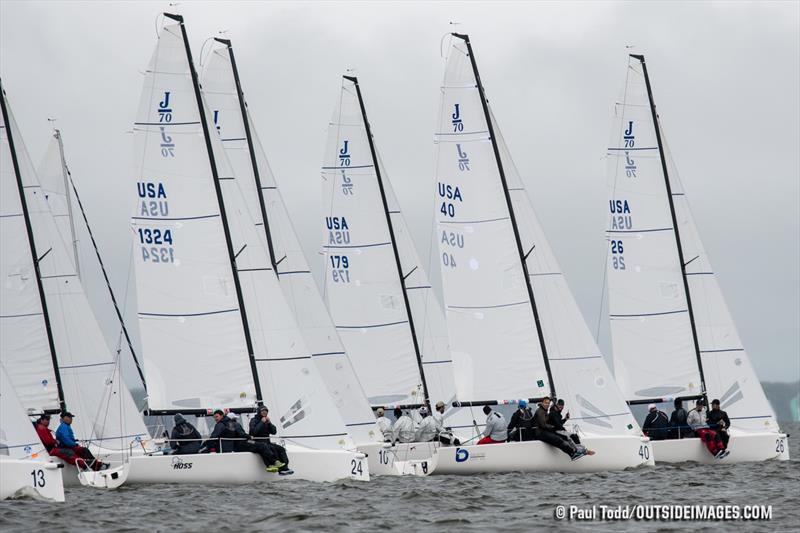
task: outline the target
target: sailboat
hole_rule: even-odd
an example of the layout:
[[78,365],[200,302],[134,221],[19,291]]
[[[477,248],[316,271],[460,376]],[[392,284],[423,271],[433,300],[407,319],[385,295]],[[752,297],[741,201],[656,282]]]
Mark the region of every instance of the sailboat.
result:
[[439,450],[433,474],[470,474],[480,472],[529,471],[589,472],[619,469],[654,464],[649,439],[643,437],[579,311],[547,241],[488,104],[469,37],[454,32],[446,64],[437,136],[437,217],[440,260],[451,350],[456,365],[464,369],[465,379],[457,384],[461,405],[473,407],[514,403],[520,398],[535,403],[545,396],[564,398],[573,428],[585,445],[597,454],[576,460],[541,441],[517,442]]
[[64,493],[62,471],[63,465],[51,459],[39,439],[15,393],[7,375],[4,365],[0,362],[0,419],[2,423],[0,430],[0,500],[23,496],[30,496],[64,502]]
[[[133,220],[140,334],[148,389],[148,414],[159,416],[181,414],[203,416],[220,407],[234,413],[252,413],[261,405],[267,405],[287,449],[296,478],[317,481],[348,479],[369,480],[369,469],[363,453],[347,451],[350,438],[318,375],[300,337],[252,223],[244,215],[246,205],[234,174],[227,164],[219,136],[211,134],[212,121],[195,70],[182,15],[166,14],[146,75],[134,131],[138,164],[135,191],[137,207]],[[248,452],[218,454],[133,456],[118,472],[102,471],[86,482],[111,488],[127,483],[245,483],[280,479],[277,473],[267,473],[259,457]]]
[[[609,207],[607,234],[610,250],[607,263],[609,310],[616,378],[630,405],[703,399],[718,398],[731,419],[729,456],[720,460],[727,463],[773,459],[789,460],[788,436],[780,431],[773,412],[739,338],[690,211],[685,192],[670,153],[656,109],[644,56],[630,55],[623,101],[616,105],[608,157]],[[652,441],[657,462],[695,461],[709,463],[715,460],[698,438]]]
[[[329,126],[322,170],[323,198],[325,225],[323,229],[324,294],[336,327],[351,357],[372,407],[430,408],[437,401],[446,401],[445,425],[455,429],[474,428],[468,412],[451,406],[456,401],[452,359],[449,352],[444,316],[419,258],[375,145],[358,78],[343,75],[341,91]],[[405,461],[430,458],[438,442],[396,444],[391,457]]]
[[[150,436],[122,378],[118,358],[110,353],[75,270],[70,249],[62,238],[3,92],[2,201],[0,216],[2,223],[2,249],[0,253],[0,306],[0,358],[23,407],[28,414],[58,413],[68,408],[77,415],[72,426],[77,439],[86,442],[96,457],[104,460],[117,461],[148,443]],[[64,481],[77,484],[76,468],[69,466]]]
[[234,174],[247,204],[243,220],[253,220],[263,248],[267,250],[269,264],[264,266],[274,272],[306,345],[335,405],[338,409],[348,431],[359,450],[367,454],[371,475],[396,474],[389,452],[384,451],[375,419],[349,357],[334,327],[302,250],[275,178],[258,137],[241,85],[232,43],[229,39],[214,38],[214,47],[206,61],[202,78],[204,94],[211,110],[215,126]]

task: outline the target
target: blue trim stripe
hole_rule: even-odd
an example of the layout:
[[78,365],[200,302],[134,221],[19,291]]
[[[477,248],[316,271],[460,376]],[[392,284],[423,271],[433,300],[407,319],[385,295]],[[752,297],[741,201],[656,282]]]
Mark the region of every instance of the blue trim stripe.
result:
[[200,313],[171,314],[159,313],[138,313],[139,316],[150,317],[166,317],[170,318],[193,317],[204,316],[227,313],[233,312],[237,312],[239,311],[238,307],[233,309],[230,309]]
[[609,318],[630,318],[652,316],[657,316],[675,314],[683,313],[687,313],[689,311],[685,309],[683,310],[671,311],[667,312],[655,313],[630,314],[623,314],[609,315]]
[[452,306],[454,305],[447,306],[447,309],[463,309],[467,310],[472,309],[488,309],[508,307],[522,305],[528,303],[527,299],[526,301],[514,302],[515,303],[502,304],[486,306]]
[[606,233],[643,233],[654,232],[671,231],[674,229],[671,227],[667,228],[656,228],[652,229],[630,230],[607,230]]
[[299,270],[295,271],[278,272],[278,275],[282,275],[301,274],[309,274],[312,272],[309,270]]
[[656,150],[659,148],[657,147],[652,147],[630,148],[610,148],[612,147],[606,149],[609,151],[633,151],[652,150]]
[[36,316],[40,316],[44,314],[40,312],[38,313],[23,314],[15,315],[0,315],[0,319],[13,318],[22,318]]
[[65,366],[59,365],[59,369],[61,370],[66,369],[83,368],[87,367],[102,366],[113,365],[116,363],[112,361],[112,362],[97,363],[89,364],[77,365],[73,365]]
[[372,168],[375,166],[370,164],[371,165],[361,165],[342,167],[337,166],[331,167],[327,167],[323,166],[321,170],[346,170],[355,169]]
[[324,245],[323,248],[332,249],[348,249],[365,248],[383,246],[390,245],[392,242],[384,242],[382,243],[378,243],[362,245]]
[[173,126],[194,125],[198,125],[201,123],[198,121],[194,122],[171,122],[167,123],[157,122],[134,122],[134,125],[139,126]]
[[470,135],[489,134],[488,130],[479,130],[481,131],[458,132],[444,132],[434,134],[437,136],[459,136]]
[[501,217],[499,218],[487,219],[483,220],[461,221],[440,221],[441,224],[476,224],[507,220],[510,218],[508,217]]
[[409,321],[405,320],[403,321],[393,322],[387,323],[370,325],[354,326],[343,326],[337,325],[336,328],[339,329],[364,329],[384,327],[396,325],[405,324]]
[[215,218],[221,216],[218,214],[213,214],[209,215],[205,215],[192,217],[131,217],[135,220],[160,221],[173,221],[194,220]]
[[283,361],[310,359],[312,357],[309,355],[305,356],[289,357],[282,357],[260,358],[254,358],[255,361],[260,362]]

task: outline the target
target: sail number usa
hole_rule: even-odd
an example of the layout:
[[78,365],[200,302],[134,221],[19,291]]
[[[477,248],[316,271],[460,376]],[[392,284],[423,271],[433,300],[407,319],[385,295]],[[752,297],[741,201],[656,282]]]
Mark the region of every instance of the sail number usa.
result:
[[[175,258],[173,230],[169,228],[157,227],[141,227],[136,230],[143,262],[175,264]],[[138,216],[151,221],[160,218],[165,218],[169,213],[169,205],[165,186],[160,182],[140,182],[136,184],[139,200],[139,205]]]

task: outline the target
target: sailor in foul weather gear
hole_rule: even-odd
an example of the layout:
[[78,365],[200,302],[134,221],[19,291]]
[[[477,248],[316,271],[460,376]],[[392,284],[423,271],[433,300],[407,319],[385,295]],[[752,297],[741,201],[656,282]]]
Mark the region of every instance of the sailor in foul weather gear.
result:
[[95,471],[108,468],[108,466],[95,458],[89,449],[78,444],[71,426],[74,415],[67,411],[61,412],[61,422],[56,431],[55,435],[60,447],[69,449],[90,468]]
[[459,446],[461,444],[459,439],[454,436],[450,428],[444,426],[444,421],[445,403],[441,400],[436,403],[435,410],[431,417],[435,421],[438,434],[438,439],[442,444]]
[[546,443],[559,449],[566,454],[573,460],[577,460],[587,453],[576,449],[573,443],[559,435],[555,431],[554,426],[548,423],[548,414],[551,401],[549,397],[544,397],[538,407],[534,415],[534,422],[536,429],[536,439]]
[[202,444],[202,438],[198,430],[183,417],[181,413],[174,414],[174,419],[175,425],[172,431],[169,444],[172,449],[174,454],[195,454],[199,452]]
[[696,406],[687,416],[687,422],[696,435],[705,445],[710,453],[716,458],[721,458],[725,456],[729,453],[725,448],[721,440],[717,436],[717,432],[707,427],[707,418],[705,410],[705,403],[703,399],[697,399]]
[[643,432],[652,440],[663,440],[667,438],[669,429],[669,420],[665,412],[658,409],[656,405],[652,403],[648,405],[648,414],[645,419],[642,428]]
[[418,412],[421,420],[416,430],[414,440],[416,442],[429,442],[434,440],[438,433],[436,421],[431,415],[430,417],[426,406],[420,407]]
[[392,438],[392,423],[390,419],[385,416],[385,410],[380,406],[376,411],[377,420],[376,420],[378,427],[382,434],[384,442],[391,442]]
[[711,403],[711,411],[708,412],[707,417],[707,424],[715,430],[719,439],[720,439],[724,448],[726,449],[730,438],[729,431],[731,423],[727,413],[723,410],[720,409],[720,399],[714,399]]
[[526,400],[520,399],[518,402],[518,408],[513,414],[508,424],[507,428],[509,441],[526,441],[535,440],[535,430],[533,420],[533,414]]
[[260,444],[268,447],[277,458],[279,473],[284,474],[288,474],[293,473],[288,466],[289,461],[288,456],[284,447],[276,443],[271,442],[270,436],[277,434],[277,428],[271,421],[269,417],[269,409],[265,406],[261,406],[257,415],[253,417],[250,421],[249,427],[251,436],[256,439],[256,444]]
[[61,458],[68,464],[76,465],[76,461],[80,459],[71,449],[65,447],[61,447],[49,427],[51,417],[47,414],[42,414],[34,424],[37,435],[50,456]]
[[683,403],[681,399],[674,399],[674,410],[670,416],[670,427],[669,438],[672,439],[688,438],[693,436],[692,430],[688,427],[687,416],[688,416],[686,411],[683,407]]
[[486,423],[482,438],[476,443],[480,445],[485,444],[504,443],[507,438],[507,423],[504,417],[501,413],[493,411],[488,405],[483,407],[483,411],[487,416]]
[[412,419],[398,407],[394,409],[394,414],[397,420],[394,424],[392,432],[392,442],[395,443],[397,442],[406,443],[414,442],[415,434],[415,425]]

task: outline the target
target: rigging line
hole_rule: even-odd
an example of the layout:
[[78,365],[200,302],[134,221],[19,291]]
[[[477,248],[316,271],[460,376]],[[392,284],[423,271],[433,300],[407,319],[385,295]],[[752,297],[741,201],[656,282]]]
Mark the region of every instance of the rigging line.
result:
[[[83,220],[91,241],[100,267],[113,305],[121,328],[120,337],[124,335],[126,341],[144,389],[147,391],[147,387],[142,365],[139,360],[133,347],[133,344],[115,295],[106,269],[100,253],[99,248],[88,220],[86,212],[76,186],[70,172],[67,170],[70,184],[81,213]],[[117,346],[121,346],[121,337]]]

